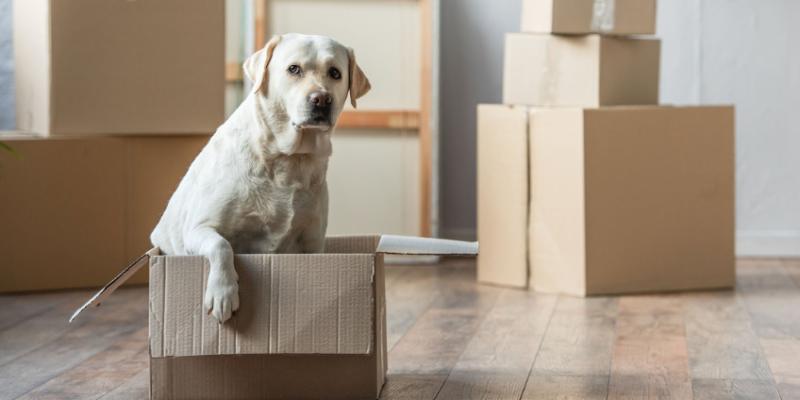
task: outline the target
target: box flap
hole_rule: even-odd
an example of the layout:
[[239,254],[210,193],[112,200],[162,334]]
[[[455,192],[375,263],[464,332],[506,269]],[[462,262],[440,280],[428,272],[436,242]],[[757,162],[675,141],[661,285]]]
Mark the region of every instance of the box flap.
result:
[[161,254],[159,248],[154,248],[142,255],[130,265],[126,268],[86,303],[73,314],[69,321],[71,322],[87,308],[91,305],[99,306],[101,302],[116,290],[120,286],[132,276],[144,265],[148,263],[151,256],[157,255]]
[[383,235],[381,238],[377,248],[376,253],[403,255],[441,255],[464,256],[478,256],[479,242],[470,242],[430,238],[400,236],[388,235]]

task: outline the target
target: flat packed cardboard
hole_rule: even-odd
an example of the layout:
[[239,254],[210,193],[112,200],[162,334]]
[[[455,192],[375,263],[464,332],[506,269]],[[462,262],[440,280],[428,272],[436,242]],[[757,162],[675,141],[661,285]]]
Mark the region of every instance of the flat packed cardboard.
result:
[[599,33],[621,35],[644,34],[656,34],[656,0],[523,0],[521,31],[535,33],[572,34],[580,34]]
[[44,135],[213,133],[224,120],[224,40],[224,0],[13,0],[15,85],[17,129]]
[[576,36],[563,36],[513,33],[506,35],[503,93],[503,103],[512,105],[590,107],[618,105],[657,105],[659,96],[660,41],[656,39],[639,39],[612,37],[598,35]]
[[383,254],[452,255],[475,256],[478,251],[477,243],[391,236],[344,236],[327,238],[324,254],[269,254],[237,255],[234,260],[240,283],[240,307],[237,315],[222,325],[204,311],[202,303],[209,271],[209,262],[202,256],[164,256],[156,248],[142,256],[75,313],[73,320],[90,305],[98,305],[139,268],[150,263],[150,399],[378,399],[387,369],[386,315]]
[[530,109],[522,106],[479,105],[478,234],[483,246],[478,262],[478,277],[481,282],[577,296],[670,291],[733,287],[734,281],[734,109],[730,107],[634,107]]
[[[8,292],[101,286],[124,264],[152,246],[149,242],[149,235],[166,207],[167,202],[190,165],[211,136],[196,136],[62,139],[0,136],[2,140],[21,152],[24,159],[18,159],[5,152],[0,152],[1,174],[0,183],[0,251],[4,260],[0,264],[0,292]],[[134,277],[131,281],[137,283],[147,282],[147,274]]]

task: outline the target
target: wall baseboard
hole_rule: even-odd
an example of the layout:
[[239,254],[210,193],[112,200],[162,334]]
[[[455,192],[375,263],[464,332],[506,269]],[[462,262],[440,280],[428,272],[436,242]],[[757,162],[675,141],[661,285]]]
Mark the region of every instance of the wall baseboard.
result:
[[737,231],[736,238],[736,255],[739,257],[800,257],[800,231]]

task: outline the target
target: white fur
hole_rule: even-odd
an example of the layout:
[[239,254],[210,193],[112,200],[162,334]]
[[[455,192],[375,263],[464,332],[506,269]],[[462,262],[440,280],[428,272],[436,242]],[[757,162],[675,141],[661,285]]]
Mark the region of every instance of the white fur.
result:
[[[204,302],[205,309],[222,323],[230,318],[239,307],[238,280],[233,261],[234,253],[322,253],[327,224],[328,196],[326,177],[329,156],[332,152],[330,138],[349,91],[352,102],[369,90],[369,82],[356,65],[352,50],[325,37],[291,34],[273,38],[267,46],[252,56],[245,64],[245,71],[254,84],[254,89],[241,105],[219,129],[192,164],[170,201],[160,221],[150,236],[153,244],[169,255],[199,254],[207,257],[211,266]],[[309,95],[316,91],[329,92],[332,97],[331,119],[326,123],[314,120]],[[301,67],[302,73],[296,76],[287,71],[292,64]],[[339,69],[342,76],[337,80],[330,76],[331,67]]]

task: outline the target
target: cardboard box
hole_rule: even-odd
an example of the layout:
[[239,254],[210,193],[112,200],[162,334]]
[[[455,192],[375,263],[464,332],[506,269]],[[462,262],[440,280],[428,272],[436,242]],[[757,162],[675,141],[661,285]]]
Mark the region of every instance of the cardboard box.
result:
[[730,107],[633,107],[537,109],[499,105],[478,106],[478,234],[483,247],[478,262],[478,278],[480,282],[577,296],[671,291],[733,287],[735,278],[734,231],[734,109]]
[[656,0],[523,0],[521,32],[564,34],[580,34],[599,33],[621,35],[646,34],[656,34]]
[[160,134],[213,133],[224,121],[225,59],[224,0],[13,0],[15,85],[17,130],[45,135],[128,134]]
[[660,41],[656,39],[631,39],[597,35],[577,36],[563,36],[515,33],[506,35],[503,93],[503,103],[512,105],[590,107],[618,105],[657,105],[659,98]]
[[235,262],[240,284],[240,308],[237,315],[222,325],[204,311],[202,301],[209,270],[208,260],[201,256],[163,256],[155,248],[141,257],[74,314],[73,319],[91,305],[98,305],[136,270],[150,263],[150,399],[378,399],[387,370],[386,315],[383,254],[450,255],[475,256],[478,250],[477,243],[392,236],[344,236],[327,238],[325,246],[326,254],[270,254],[236,255]]
[[[202,136],[69,139],[0,136],[1,140],[14,147],[24,156],[20,160],[5,152],[0,152],[1,171],[0,186],[0,251],[4,260],[0,264],[0,292],[58,289],[101,286],[118,271],[118,267],[150,248],[149,235],[159,220],[169,199],[191,163],[211,136]],[[130,281],[138,283],[147,282],[147,275],[140,275]]]

